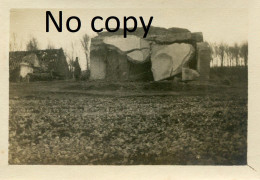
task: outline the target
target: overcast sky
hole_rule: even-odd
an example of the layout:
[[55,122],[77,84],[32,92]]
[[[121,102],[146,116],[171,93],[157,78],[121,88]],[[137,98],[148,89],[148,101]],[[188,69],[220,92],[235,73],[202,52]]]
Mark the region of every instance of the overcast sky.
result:
[[[102,16],[105,21],[97,21],[96,27],[104,27],[106,18],[110,16],[117,16],[121,22],[121,28],[123,25],[123,16],[134,16],[137,18],[138,26],[142,26],[138,16],[142,16],[147,25],[150,16],[153,16],[152,26],[167,27],[165,28],[176,27],[186,28],[193,32],[203,32],[204,40],[217,43],[224,42],[229,44],[240,43],[247,40],[248,22],[248,8],[193,8],[179,9],[175,8],[169,9],[163,9],[105,9],[101,10],[77,9],[63,10],[63,33],[58,32],[51,23],[50,32],[46,32],[46,10],[50,10],[57,20],[58,22],[58,14],[59,10],[43,9],[14,9],[10,11],[10,39],[12,39],[12,35],[16,34],[16,40],[19,45],[21,45],[21,50],[25,50],[26,44],[31,37],[34,37],[38,40],[40,49],[45,49],[50,42],[56,48],[62,48],[66,51],[70,51],[71,43],[72,41],[75,45],[76,52],[75,53],[79,58],[82,69],[85,69],[86,61],[82,48],[80,44],[80,40],[85,33],[95,37],[95,33],[91,30],[91,21],[94,16]],[[81,21],[81,30],[75,33],[68,32],[66,29],[66,21],[69,16],[78,16]],[[71,20],[71,28],[75,27],[75,20]],[[130,22],[128,26],[132,26]]]

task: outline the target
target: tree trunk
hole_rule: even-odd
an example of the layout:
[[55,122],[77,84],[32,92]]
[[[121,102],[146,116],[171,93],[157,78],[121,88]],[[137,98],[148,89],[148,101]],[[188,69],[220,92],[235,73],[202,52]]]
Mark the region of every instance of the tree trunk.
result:
[[221,67],[223,67],[224,56],[222,56],[221,59]]
[[86,54],[86,70],[89,70],[89,63],[88,60],[89,62],[88,58],[88,54]]
[[248,64],[248,57],[246,55],[244,58],[244,63],[246,67]]

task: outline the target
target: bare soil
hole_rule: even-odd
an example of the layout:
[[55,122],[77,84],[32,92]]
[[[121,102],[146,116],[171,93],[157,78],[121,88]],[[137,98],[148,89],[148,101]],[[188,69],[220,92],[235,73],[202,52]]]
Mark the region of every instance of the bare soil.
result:
[[114,83],[108,82],[95,82],[51,81],[53,82],[10,83],[9,147],[9,164],[76,164],[121,165],[158,164],[187,165],[247,165],[247,83],[227,86],[219,85],[205,85],[189,83],[185,84],[168,82],[155,83],[143,82]]

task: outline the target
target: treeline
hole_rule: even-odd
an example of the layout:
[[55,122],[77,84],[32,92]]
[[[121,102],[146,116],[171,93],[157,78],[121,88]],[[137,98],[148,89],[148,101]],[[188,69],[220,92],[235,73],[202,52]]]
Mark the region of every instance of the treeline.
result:
[[214,43],[209,43],[210,49],[212,54],[211,67],[214,67],[218,66],[222,67],[227,66],[225,67],[238,66],[247,66],[248,64],[248,42],[244,42],[239,44],[238,43],[232,44],[234,45],[229,45],[225,43],[218,43],[220,44]]

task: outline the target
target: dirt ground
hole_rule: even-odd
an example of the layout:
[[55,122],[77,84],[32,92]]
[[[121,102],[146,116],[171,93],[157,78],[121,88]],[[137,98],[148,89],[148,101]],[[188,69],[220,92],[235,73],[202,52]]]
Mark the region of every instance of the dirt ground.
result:
[[50,82],[10,83],[9,146],[9,164],[68,164],[137,165],[141,164],[208,165],[247,165],[247,84],[231,85],[226,86],[216,85],[181,84],[169,82],[153,83],[136,82],[120,83],[96,82],[54,81]]

